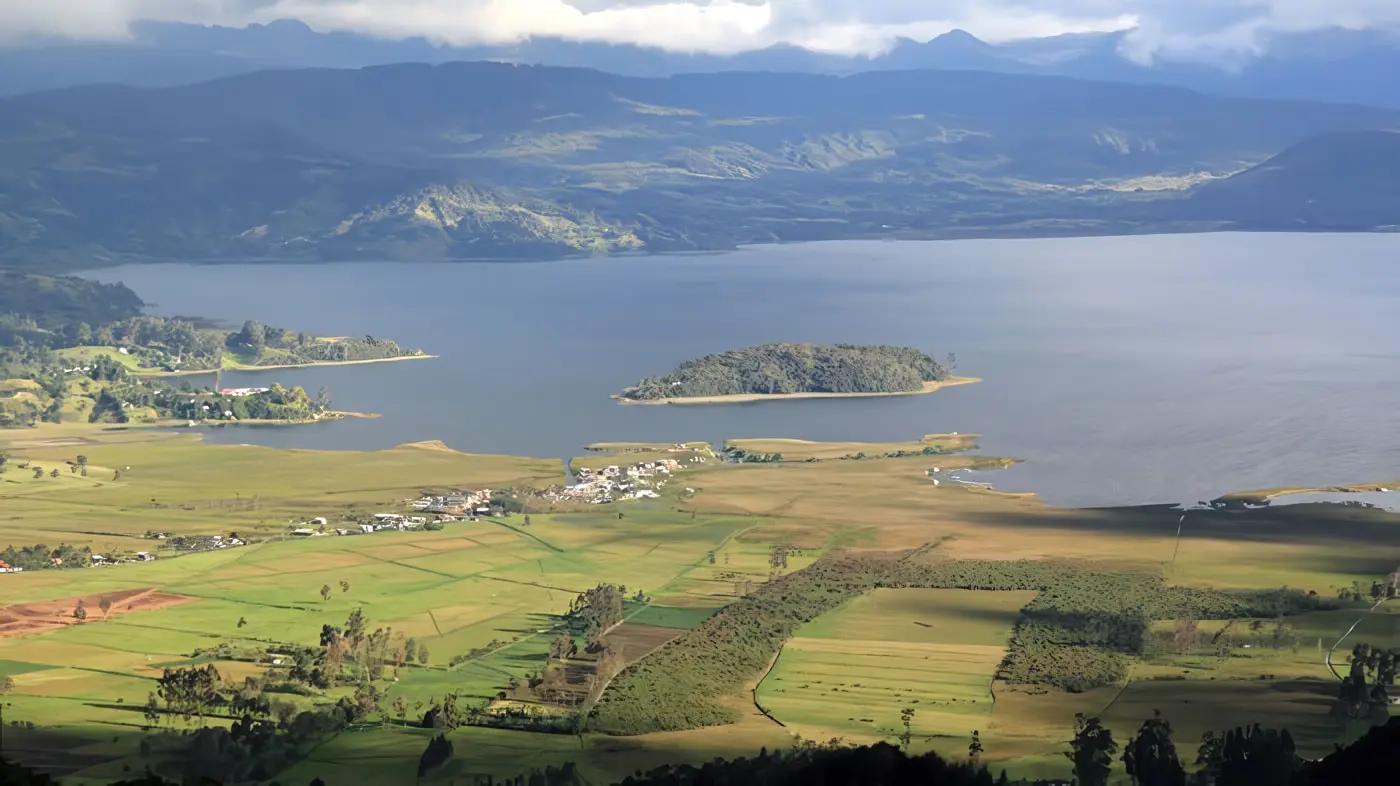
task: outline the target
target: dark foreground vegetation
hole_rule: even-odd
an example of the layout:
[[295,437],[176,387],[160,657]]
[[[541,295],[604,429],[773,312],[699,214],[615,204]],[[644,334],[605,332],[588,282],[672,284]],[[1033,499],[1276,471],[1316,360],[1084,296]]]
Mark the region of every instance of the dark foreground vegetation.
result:
[[774,579],[619,674],[592,712],[588,728],[610,734],[631,735],[732,723],[736,712],[719,701],[765,670],[798,627],[860,595],[883,586],[985,590],[1039,590],[1037,597],[1024,609],[997,677],[1009,683],[1077,691],[1115,684],[1125,678],[1129,657],[1145,651],[1150,623],[1161,620],[1275,618],[1335,606],[1335,601],[1293,589],[1239,592],[1169,586],[1155,575],[1107,572],[1048,562],[930,561],[925,548],[897,558],[841,555],[824,558],[803,570]]
[[666,376],[645,378],[620,394],[626,399],[647,400],[753,394],[833,393],[889,393],[918,391],[928,382],[947,380],[953,363],[951,355],[946,367],[917,349],[890,346],[818,345],[799,343],[776,343],[713,354],[685,362]]
[[[727,760],[719,757],[701,765],[667,765],[626,777],[618,786],[808,786],[1058,786],[1072,782],[1081,786],[1105,786],[1123,773],[1142,786],[1345,786],[1388,786],[1400,765],[1400,718],[1374,728],[1357,742],[1314,762],[1299,758],[1289,731],[1251,726],[1204,734],[1193,760],[1188,750],[1178,750],[1169,720],[1159,714],[1145,721],[1134,735],[1120,744],[1097,718],[1076,716],[1075,732],[1064,753],[1073,780],[1013,780],[977,762],[981,748],[971,745],[969,761],[949,761],[932,752],[916,755],[889,743],[853,747],[834,740],[822,745],[803,740],[792,749]],[[153,773],[115,782],[111,786],[173,786],[222,782],[207,776],[195,757],[221,758],[218,732],[201,728],[183,777],[173,782]],[[477,776],[472,782],[492,786],[580,786],[586,783],[571,762],[515,775]],[[455,748],[445,734],[431,738],[414,773],[406,769],[401,784],[429,777],[451,763]],[[60,780],[0,757],[0,786],[55,786]],[[316,778],[311,786],[361,786],[357,783],[336,784]]]

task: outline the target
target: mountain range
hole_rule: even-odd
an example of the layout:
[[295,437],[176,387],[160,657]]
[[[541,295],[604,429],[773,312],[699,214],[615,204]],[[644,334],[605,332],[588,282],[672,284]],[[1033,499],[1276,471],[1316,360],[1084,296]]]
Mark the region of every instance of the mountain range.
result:
[[0,50],[0,96],[105,81],[148,87],[186,84],[259,70],[316,67],[349,68],[412,62],[490,61],[592,68],[628,76],[653,77],[724,71],[772,71],[842,75],[873,70],[950,69],[1065,76],[1095,80],[1171,84],[1214,94],[1276,99],[1337,101],[1400,107],[1400,40],[1386,31],[1333,29],[1275,35],[1264,42],[1263,54],[1244,56],[1219,67],[1160,55],[1147,65],[1128,58],[1128,32],[1075,34],[992,44],[957,29],[926,42],[902,39],[877,56],[841,56],[784,45],[727,56],[679,52],[637,46],[538,38],[507,45],[439,46],[421,38],[390,40],[348,33],[320,33],[295,20],[238,28],[140,21],[132,26],[130,40],[119,43],[40,41]]
[[1399,223],[1394,214],[1396,135],[1374,130],[1400,126],[1400,111],[1348,105],[1230,99],[1175,88],[984,72],[886,71],[843,76],[735,72],[641,79],[579,69],[484,63],[259,72],[192,85],[154,89],[96,85],[0,99],[0,260],[12,267],[82,266],[133,259],[473,259],[730,248],[743,243],[858,237],[935,237],[1078,234],[1221,228],[1373,228]]

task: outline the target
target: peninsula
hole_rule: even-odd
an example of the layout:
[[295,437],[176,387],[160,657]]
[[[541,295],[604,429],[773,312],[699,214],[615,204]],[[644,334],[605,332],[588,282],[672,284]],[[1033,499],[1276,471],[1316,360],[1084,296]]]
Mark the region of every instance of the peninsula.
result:
[[953,377],[954,355],[942,364],[918,349],[881,345],[818,345],[803,343],[773,343],[709,355],[686,362],[662,377],[648,377],[612,397],[619,402],[645,404],[700,404],[739,403],[786,399],[886,396],[929,393],[946,386],[977,382],[977,378]]

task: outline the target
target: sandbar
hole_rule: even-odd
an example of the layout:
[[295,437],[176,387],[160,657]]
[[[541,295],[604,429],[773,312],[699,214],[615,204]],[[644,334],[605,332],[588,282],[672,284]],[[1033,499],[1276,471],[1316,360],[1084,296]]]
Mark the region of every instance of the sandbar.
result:
[[752,403],[771,401],[801,399],[860,398],[920,395],[934,392],[943,388],[981,382],[981,378],[971,377],[951,377],[945,380],[924,383],[921,389],[908,391],[836,393],[820,392],[804,392],[784,394],[741,394],[694,397],[680,397],[644,400],[631,399],[619,394],[613,394],[610,398],[623,404],[652,405],[698,405]]

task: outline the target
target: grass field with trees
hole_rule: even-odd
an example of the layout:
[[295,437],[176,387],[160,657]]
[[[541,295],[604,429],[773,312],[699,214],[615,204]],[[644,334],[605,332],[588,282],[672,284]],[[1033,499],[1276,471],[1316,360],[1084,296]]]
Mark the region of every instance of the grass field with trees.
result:
[[[0,675],[6,686],[7,749],[51,751],[30,763],[88,783],[151,768],[169,778],[274,776],[282,782],[410,782],[439,734],[453,753],[424,772],[428,782],[518,773],[527,754],[538,768],[572,765],[591,782],[610,782],[669,763],[749,756],[806,738],[877,742],[964,759],[977,730],[980,760],[1015,776],[1066,777],[1076,712],[1099,720],[1125,745],[1158,708],[1172,720],[1178,747],[1194,751],[1202,735],[1258,721],[1289,730],[1301,754],[1320,755],[1382,720],[1397,640],[1389,574],[1400,564],[1400,529],[1391,513],[1336,506],[1193,514],[1177,540],[1178,510],[1055,511],[1028,497],[932,484],[929,466],[1000,466],[1000,459],[967,454],[840,459],[848,445],[809,446],[817,461],[695,464],[658,500],[449,523],[438,529],[344,537],[291,537],[301,521],[359,521],[429,492],[556,485],[564,473],[562,461],[460,454],[434,442],[375,452],[289,451],[203,444],[193,436],[113,425],[63,424],[0,432],[0,549],[39,568],[0,576]],[[44,569],[41,562],[61,548],[66,562],[152,550],[158,559],[103,568]],[[612,445],[595,457],[621,462],[664,447]],[[247,546],[181,549],[235,532]],[[236,750],[226,762],[190,756],[203,745]]]

